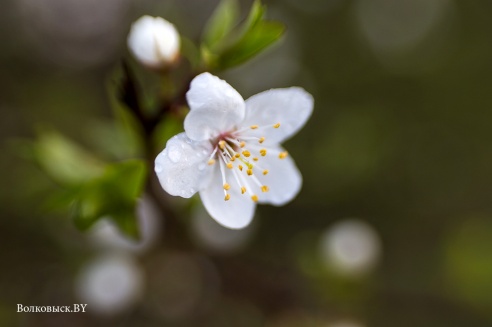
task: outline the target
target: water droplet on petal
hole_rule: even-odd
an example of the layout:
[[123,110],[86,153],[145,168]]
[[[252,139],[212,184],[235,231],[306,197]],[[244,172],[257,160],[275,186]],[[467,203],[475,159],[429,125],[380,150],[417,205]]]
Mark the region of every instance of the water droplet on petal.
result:
[[168,157],[172,162],[176,163],[180,161],[182,153],[182,149],[183,147],[182,145],[180,146],[170,146],[168,149]]

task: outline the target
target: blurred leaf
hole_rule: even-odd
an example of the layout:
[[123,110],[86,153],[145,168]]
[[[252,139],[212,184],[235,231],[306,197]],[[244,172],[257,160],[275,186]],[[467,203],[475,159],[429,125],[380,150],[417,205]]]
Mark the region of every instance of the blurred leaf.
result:
[[91,126],[91,130],[87,130],[87,137],[90,142],[91,147],[100,155],[113,160],[121,160],[138,157],[142,156],[143,152],[140,142],[140,137],[130,128],[125,127],[121,119],[117,121],[95,120],[90,122]]
[[115,222],[121,232],[125,235],[132,239],[136,240],[140,240],[140,233],[138,223],[138,219],[135,213],[135,208],[131,211],[122,212],[118,213],[113,213],[110,218]]
[[67,207],[71,206],[81,190],[81,185],[77,185],[73,186],[67,187],[57,191],[53,191],[53,194],[50,195],[44,205],[44,208],[49,211],[66,210]]
[[234,26],[237,21],[239,14],[239,8],[237,0],[222,0],[218,7],[215,10],[213,14],[210,18],[204,30],[203,37],[203,43],[207,48],[212,49],[229,33]]
[[57,181],[64,184],[75,184],[80,183],[97,176],[103,172],[103,163],[71,141],[55,131],[45,130],[40,133],[37,141],[33,142],[32,147],[34,158],[49,175]]
[[192,67],[196,68],[199,65],[200,61],[200,52],[196,45],[195,46],[194,42],[187,38],[183,36],[181,36],[181,49],[182,53],[189,61]]
[[233,46],[229,48],[221,54],[218,65],[219,69],[227,69],[242,64],[279,40],[285,32],[285,26],[281,23],[277,22],[263,21],[255,25],[251,30],[250,30]]
[[135,210],[136,202],[143,189],[146,173],[146,167],[144,161],[134,160],[109,165],[102,176],[84,185],[75,197],[73,216],[76,226],[81,230],[86,230],[92,226],[95,222],[104,217],[111,217],[120,228],[123,233],[128,236],[134,238],[138,238],[138,226],[136,221]]
[[492,262],[491,258],[492,248],[492,222],[489,216],[475,215],[469,215],[462,225],[459,225],[450,231],[446,242],[444,267],[446,270],[448,289],[450,293],[455,295],[460,301],[464,301],[492,317],[490,309],[492,306]]
[[158,149],[162,149],[165,147],[167,140],[168,140],[175,135],[183,131],[183,125],[182,120],[177,117],[173,115],[167,115],[161,122],[157,127],[155,132],[153,136],[154,138],[154,143]]
[[144,162],[140,160],[130,160],[109,166],[103,178],[108,184],[115,187],[114,191],[121,195],[123,199],[130,201],[136,201],[136,199],[140,194],[144,185],[146,173],[146,167]]
[[247,18],[245,22],[241,27],[241,30],[240,37],[243,36],[253,29],[259,22],[261,22],[266,12],[266,6],[262,5],[260,0],[255,0],[251,8]]
[[[264,16],[266,12],[266,7],[259,1],[255,1],[246,20],[234,29],[230,29],[232,23],[227,21],[227,29],[221,29],[222,33],[215,37],[212,44],[205,42],[201,50],[203,60],[210,69],[217,69],[224,70],[239,65],[252,58],[259,53],[279,40],[285,31],[285,27],[282,23],[264,20]],[[216,13],[220,14],[220,10],[224,10],[219,7]]]

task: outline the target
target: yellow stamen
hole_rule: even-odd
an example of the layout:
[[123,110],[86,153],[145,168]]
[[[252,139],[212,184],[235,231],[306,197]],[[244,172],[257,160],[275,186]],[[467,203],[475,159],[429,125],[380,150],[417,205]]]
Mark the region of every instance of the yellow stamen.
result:
[[253,176],[253,170],[251,169],[247,169],[247,175],[251,176],[252,174]]
[[257,141],[261,144],[265,141],[265,137],[261,136],[263,137],[259,137],[261,138]]
[[241,172],[243,170],[243,166],[241,165],[238,166],[238,167]]
[[241,148],[245,147],[246,143],[247,142],[242,141],[241,140],[240,145]]
[[267,152],[267,150],[265,149],[261,149],[260,152],[261,156],[266,156]]
[[228,162],[230,163],[226,163],[228,164],[226,165],[228,169],[232,169],[233,167],[233,166],[232,162]]
[[263,170],[263,175],[266,175],[270,172],[268,170]]
[[281,152],[278,157],[281,159],[283,159],[287,157],[288,156],[288,152],[284,151],[286,152]]
[[218,142],[220,149],[224,150],[225,148],[225,144],[226,144],[224,140],[222,140]]
[[280,127],[280,123],[278,123],[272,126],[275,128],[279,128]]
[[250,157],[250,155],[251,155],[249,151],[246,150],[241,153],[246,157]]
[[234,158],[240,158],[240,154],[238,153],[237,152],[234,156],[236,157]]
[[264,193],[269,191],[269,187],[265,185],[261,187],[262,192],[264,192]]
[[226,182],[223,186],[224,190],[229,190],[230,189],[230,185],[227,183]]
[[246,192],[246,188],[245,187],[241,187],[241,194],[244,194]]
[[230,194],[226,194],[224,200],[227,201],[230,199]]
[[251,125],[250,128],[253,129],[257,129],[258,127],[258,125]]
[[234,156],[230,158],[231,162],[234,162],[236,158]]
[[253,158],[254,161],[258,161],[259,159],[256,157]]
[[252,197],[251,195],[251,199],[255,202],[259,201],[258,200],[258,196],[257,195],[253,195]]
[[208,165],[212,165],[216,162],[215,161],[214,159],[210,159],[208,162]]

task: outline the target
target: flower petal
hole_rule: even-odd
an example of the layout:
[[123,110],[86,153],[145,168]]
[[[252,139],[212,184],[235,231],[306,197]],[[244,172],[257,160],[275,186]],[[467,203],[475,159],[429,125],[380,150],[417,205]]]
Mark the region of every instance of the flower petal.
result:
[[231,229],[240,229],[249,225],[253,218],[256,205],[247,194],[241,194],[239,186],[229,170],[226,172],[227,180],[231,187],[227,192],[230,196],[229,201],[224,200],[224,192],[222,179],[218,163],[215,166],[212,179],[208,187],[200,192],[200,196],[205,207],[210,215],[220,224]]
[[267,185],[270,191],[263,193],[258,193],[260,203],[267,203],[278,206],[283,205],[292,200],[300,191],[302,184],[302,176],[297,168],[293,159],[289,156],[282,159],[279,158],[279,154],[286,151],[280,146],[271,146],[266,147],[267,155],[263,157],[256,153],[256,151],[251,151],[253,156],[257,156],[259,158],[258,165],[263,169],[268,169],[268,175],[263,175],[261,169],[254,168],[254,173],[262,185]]
[[175,60],[179,53],[180,43],[179,35],[174,25],[160,17],[152,17],[147,15],[142,17],[132,24],[132,27],[127,40],[129,48],[136,58],[145,65],[158,68],[167,64]]
[[164,190],[172,195],[186,198],[190,197],[205,186],[209,180],[206,176],[210,176],[210,168],[207,164],[207,160],[212,152],[212,145],[208,142],[196,142],[189,139],[185,133],[180,133],[167,141],[166,147],[157,157],[155,161],[155,171]]
[[226,132],[230,130],[244,119],[245,113],[245,104],[243,99],[239,93],[232,87],[228,83],[209,73],[202,73],[193,79],[191,83],[190,89],[187,93],[187,99],[190,109],[184,123],[185,131],[189,138],[197,141],[209,139],[219,135],[222,132]]
[[[267,144],[277,144],[282,142],[297,132],[306,122],[312,113],[314,101],[312,96],[302,88],[298,87],[290,87],[292,88],[274,89],[259,93],[246,100],[246,117],[241,125],[245,127],[253,125],[264,126],[268,127],[253,130],[249,130],[241,134],[247,136],[254,136],[259,137],[264,136]],[[273,124],[281,123],[279,128],[272,128]]]

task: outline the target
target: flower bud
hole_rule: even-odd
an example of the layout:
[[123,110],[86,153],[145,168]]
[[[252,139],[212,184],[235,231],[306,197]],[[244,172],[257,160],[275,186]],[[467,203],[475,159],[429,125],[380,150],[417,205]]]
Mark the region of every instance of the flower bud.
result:
[[133,23],[128,38],[128,47],[137,60],[147,67],[155,69],[160,69],[171,65],[176,62],[179,55],[180,45],[180,37],[174,25],[160,17],[152,17],[147,15],[143,16]]

